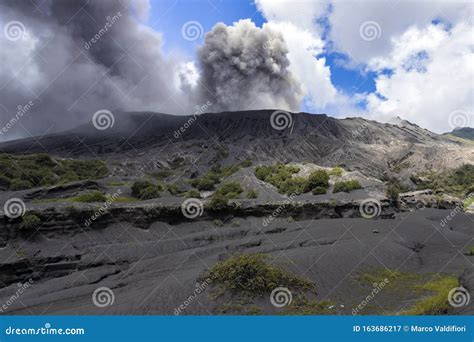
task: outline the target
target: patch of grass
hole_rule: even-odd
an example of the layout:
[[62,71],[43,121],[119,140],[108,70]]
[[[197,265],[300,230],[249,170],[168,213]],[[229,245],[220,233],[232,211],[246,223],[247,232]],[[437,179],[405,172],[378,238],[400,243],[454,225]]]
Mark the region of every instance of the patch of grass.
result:
[[173,172],[168,170],[162,170],[160,171],[156,171],[147,173],[149,174],[149,175],[157,180],[161,181],[167,178],[173,174]]
[[67,201],[78,202],[106,202],[108,198],[105,194],[100,191],[96,190],[92,190],[94,191],[91,191],[80,194],[77,196],[66,199]]
[[240,227],[241,225],[241,224],[240,220],[234,219],[236,220],[232,220],[231,225],[231,227]]
[[223,290],[247,295],[251,297],[258,296],[262,296],[269,293],[277,287],[281,286],[289,288],[294,291],[301,290],[310,290],[314,288],[314,284],[308,280],[297,276],[277,266],[268,263],[268,257],[263,254],[259,253],[257,254],[237,254],[226,260],[217,263],[204,275],[204,279],[209,278],[211,283],[218,286]]
[[247,198],[250,199],[254,199],[258,198],[258,192],[254,189],[247,191]]
[[362,284],[372,287],[383,282],[385,283],[383,291],[390,297],[396,296],[402,301],[405,299],[413,300],[413,294],[419,298],[412,307],[402,312],[402,314],[409,315],[433,315],[444,314],[449,307],[448,298],[448,294],[451,289],[457,286],[459,282],[455,277],[444,274],[421,274],[409,272],[403,272],[382,268],[381,269],[373,268],[365,272],[359,274],[354,278]]
[[292,302],[289,306],[282,311],[282,314],[287,315],[325,315],[334,314],[337,312],[333,309],[328,308],[334,305],[331,301],[327,301],[309,300],[305,298],[298,298]]
[[0,186],[9,190],[18,190],[27,189],[40,186],[49,186],[74,181],[103,178],[109,173],[106,165],[103,161],[97,160],[68,160],[54,159],[47,154],[36,154],[16,156],[4,153],[0,153]]
[[22,217],[22,221],[20,225],[20,229],[31,229],[36,227],[41,224],[41,220],[37,215],[33,214],[29,214],[27,213]]
[[424,284],[417,287],[419,290],[431,293],[431,295],[419,301],[407,311],[403,314],[410,315],[436,315],[445,314],[449,308],[448,295],[451,289],[459,286],[459,280],[450,276],[439,276],[432,280],[431,280]]
[[135,181],[131,188],[133,197],[143,200],[151,199],[160,197],[163,190],[162,184],[156,184],[150,181],[146,180],[139,180]]
[[128,185],[128,182],[117,181],[114,181],[110,182],[106,185],[111,186],[124,186]]
[[357,180],[351,180],[347,181],[335,182],[333,193],[344,192],[350,192],[362,188],[360,184]]
[[199,192],[195,190],[191,190],[189,191],[188,191],[184,193],[184,197],[189,198],[201,198],[201,196]]
[[468,255],[473,256],[474,256],[474,246],[471,246],[468,251]]

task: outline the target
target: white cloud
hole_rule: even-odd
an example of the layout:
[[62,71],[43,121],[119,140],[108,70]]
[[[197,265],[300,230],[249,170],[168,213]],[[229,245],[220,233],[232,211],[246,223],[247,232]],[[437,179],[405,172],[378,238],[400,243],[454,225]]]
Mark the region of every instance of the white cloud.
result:
[[[375,118],[387,118],[397,115],[431,130],[442,132],[450,131],[454,128],[449,118],[450,113],[457,111],[465,111],[472,119],[472,106],[474,102],[474,81],[472,27],[464,23],[458,23],[448,32],[440,25],[430,25],[422,29],[414,27],[409,28],[404,34],[393,40],[391,50],[387,56],[371,59],[368,64],[374,69],[389,68],[393,70],[393,74],[386,75],[382,74],[376,78],[376,93],[368,96],[368,114]],[[422,59],[423,68],[411,68],[413,61]]]

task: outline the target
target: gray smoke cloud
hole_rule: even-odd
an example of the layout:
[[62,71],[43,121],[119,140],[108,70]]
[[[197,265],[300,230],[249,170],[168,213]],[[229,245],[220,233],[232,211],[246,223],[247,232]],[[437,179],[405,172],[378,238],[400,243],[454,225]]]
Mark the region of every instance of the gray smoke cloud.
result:
[[[0,140],[9,140],[34,134],[41,134],[50,128],[57,130],[68,128],[89,121],[94,113],[100,109],[145,110],[183,114],[191,108],[184,95],[173,83],[175,72],[179,66],[179,60],[162,54],[160,34],[141,24],[138,19],[147,12],[147,1],[132,1],[103,0],[97,1],[80,0],[70,1],[53,0],[29,1],[3,0],[0,4],[0,23],[5,32],[0,32],[0,117],[0,125],[9,129],[0,132]],[[25,111],[18,121],[18,117],[19,106]]]
[[288,69],[290,63],[287,57],[288,51],[282,35],[266,26],[259,28],[248,19],[237,22],[232,26],[227,26],[221,23],[216,24],[210,32],[206,34],[204,45],[199,49],[198,54],[201,75],[199,93],[204,100],[210,96],[214,96],[217,107],[213,110],[238,110],[268,108],[278,108],[290,110],[297,110],[302,99],[301,86]]
[[242,20],[232,26],[217,24],[206,36],[204,44],[198,51],[198,82],[190,66],[178,56],[164,56],[162,50],[162,36],[140,21],[149,11],[149,0],[30,0],[26,1],[0,0],[0,62],[0,142],[67,129],[91,121],[93,114],[99,110],[151,111],[175,114],[192,114],[197,106],[210,102],[212,111],[267,108],[298,109],[302,97],[300,86],[288,69],[287,48],[282,36],[265,26],[258,28],[249,20]]

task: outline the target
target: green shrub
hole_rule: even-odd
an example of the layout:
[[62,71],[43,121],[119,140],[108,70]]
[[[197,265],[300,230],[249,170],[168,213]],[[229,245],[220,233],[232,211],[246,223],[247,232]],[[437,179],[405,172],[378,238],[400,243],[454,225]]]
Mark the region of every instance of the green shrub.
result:
[[137,180],[139,181],[135,181],[131,188],[133,197],[138,198],[144,200],[161,197],[160,196],[160,192],[164,189],[163,188],[160,184],[155,184],[147,180]]
[[273,289],[279,287],[288,287],[293,291],[313,289],[314,284],[308,280],[294,275],[283,269],[277,266],[272,265],[267,262],[268,258],[265,254],[237,254],[226,260],[217,263],[204,275],[204,279],[209,278],[212,284],[220,286],[223,290],[246,294],[252,296],[269,294]]
[[233,181],[231,182],[227,182],[221,185],[221,187],[215,191],[216,192],[212,195],[221,195],[227,199],[232,199],[239,198],[240,194],[244,191],[243,190],[241,186],[238,182]]
[[106,202],[107,198],[105,194],[97,190],[95,190],[88,192],[84,193],[72,198],[70,198],[71,201],[78,202]]
[[211,178],[204,177],[202,178],[195,179],[191,181],[190,182],[191,186],[192,186],[201,191],[210,191],[214,190],[215,186],[218,182],[219,181],[216,181]]
[[322,195],[327,193],[327,188],[323,187],[317,187],[313,189],[312,192],[313,195]]
[[245,168],[246,167],[250,167],[252,165],[252,161],[249,159],[248,159],[241,161],[239,164],[240,166]]
[[94,160],[90,161],[80,160],[55,160],[46,154],[34,154],[30,155],[14,156],[7,154],[0,154],[0,176],[5,184],[9,184],[9,189],[14,190],[18,190],[31,188],[39,186],[48,186],[73,181],[103,178],[109,173],[105,162]]
[[461,197],[468,195],[471,190],[474,183],[474,165],[466,164],[452,170],[450,170],[438,173],[433,172],[423,175],[423,181],[418,181],[417,185],[417,189],[431,189],[435,191],[438,190],[443,189],[446,193]]
[[393,201],[397,201],[399,197],[399,192],[400,194],[401,190],[399,186],[395,184],[389,184],[386,191],[386,195],[389,199]]
[[254,189],[253,189],[247,192],[247,198],[250,199],[254,199],[258,198],[258,192]]
[[41,224],[41,221],[39,217],[34,214],[26,214],[22,217],[22,221],[20,225],[20,229],[31,229],[36,227]]
[[312,172],[309,176],[304,186],[304,192],[308,192],[318,187],[328,188],[329,184],[329,175],[326,171],[321,169],[322,170],[317,170]]
[[343,175],[344,171],[341,167],[337,166],[335,167],[329,171],[329,175],[334,176],[342,177],[341,176]]
[[474,246],[471,246],[468,252],[468,255],[474,256]]
[[220,194],[216,194],[215,192],[212,197],[210,202],[209,203],[209,209],[214,211],[218,211],[223,209],[227,207],[228,199],[224,196]]
[[360,184],[357,180],[350,180],[348,181],[336,182],[334,188],[333,193],[344,192],[349,192],[357,189],[361,189],[362,188]]

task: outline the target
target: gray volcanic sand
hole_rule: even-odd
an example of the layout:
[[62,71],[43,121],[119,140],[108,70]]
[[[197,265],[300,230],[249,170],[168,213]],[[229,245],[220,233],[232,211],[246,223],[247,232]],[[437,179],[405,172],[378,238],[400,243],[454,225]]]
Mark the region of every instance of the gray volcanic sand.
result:
[[[33,278],[33,284],[3,312],[8,314],[61,315],[87,314],[92,315],[162,314],[170,315],[193,294],[199,275],[220,260],[224,260],[237,252],[250,253],[260,252],[270,254],[273,262],[294,273],[308,278],[316,284],[317,299],[333,301],[337,314],[348,314],[371,292],[371,287],[364,286],[355,280],[358,274],[374,268],[387,268],[433,276],[439,272],[462,277],[463,285],[470,290],[474,289],[474,256],[465,255],[466,249],[474,244],[474,215],[459,213],[443,228],[439,222],[449,214],[449,210],[425,209],[397,214],[396,219],[376,219],[348,218],[292,221],[284,217],[278,218],[266,227],[262,225],[262,217],[230,218],[220,227],[209,221],[198,220],[172,225],[162,222],[152,223],[148,229],[135,227],[129,223],[116,223],[100,229],[67,229],[21,236],[9,241],[0,251],[2,280],[7,286],[0,289],[0,304],[5,303],[18,289],[17,283]],[[383,291],[371,303],[371,313],[382,314],[393,313],[408,308],[416,298],[408,296],[397,296]],[[221,314],[222,300],[210,298],[211,290],[207,288],[191,301],[182,314]],[[92,300],[93,291],[103,285],[113,290],[114,304],[101,308],[95,306]],[[254,300],[262,309],[261,314],[278,314],[278,310],[270,305],[269,298],[262,297]],[[472,300],[469,306],[451,310],[450,314],[474,314]]]

